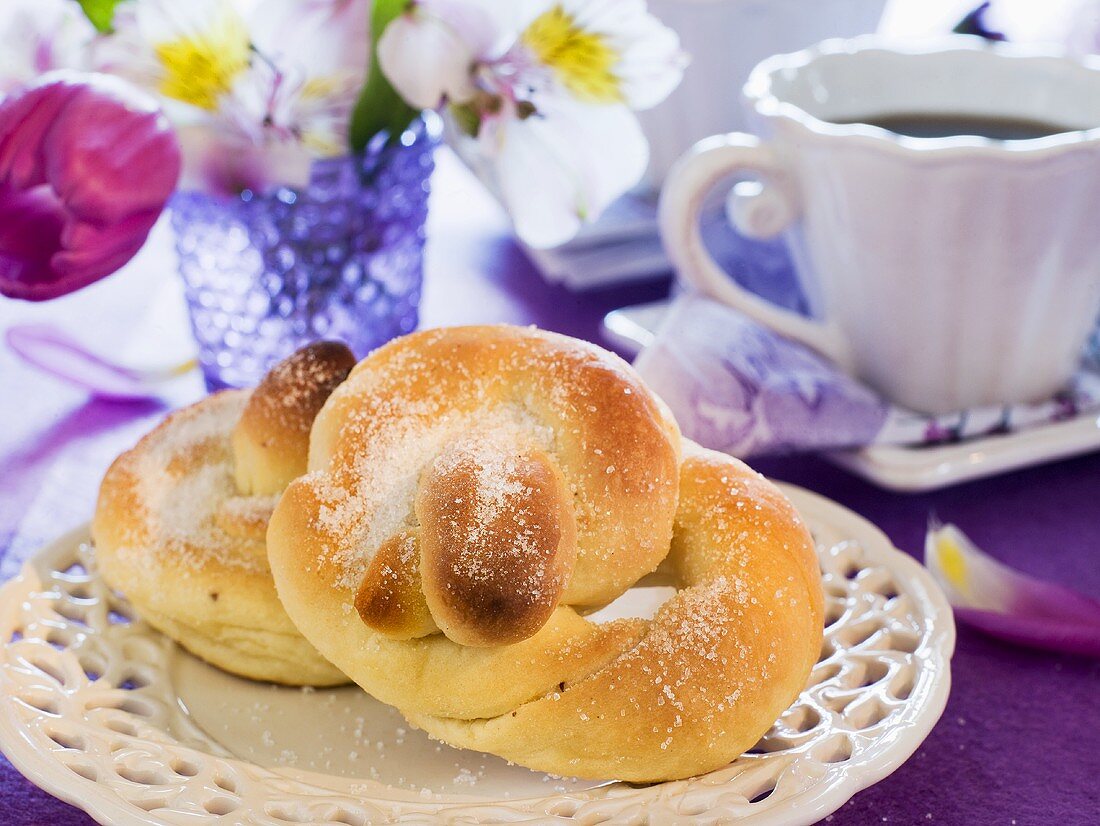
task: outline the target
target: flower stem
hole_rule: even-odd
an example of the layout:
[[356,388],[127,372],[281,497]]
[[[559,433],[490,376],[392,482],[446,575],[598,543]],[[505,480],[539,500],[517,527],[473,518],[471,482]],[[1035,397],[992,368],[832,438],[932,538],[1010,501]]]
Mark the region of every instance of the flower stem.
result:
[[385,29],[393,19],[407,10],[411,0],[374,0],[371,15],[371,60],[366,81],[352,114],[349,129],[349,143],[353,152],[362,152],[375,135],[382,132],[388,133],[390,142],[397,138],[418,114],[418,110],[410,107],[393,87],[382,71],[378,57],[378,42]]

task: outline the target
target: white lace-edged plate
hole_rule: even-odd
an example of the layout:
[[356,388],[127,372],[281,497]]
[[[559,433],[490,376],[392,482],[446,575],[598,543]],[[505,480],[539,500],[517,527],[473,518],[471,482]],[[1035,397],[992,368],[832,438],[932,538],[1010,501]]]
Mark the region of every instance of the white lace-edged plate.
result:
[[[397,712],[352,687],[321,690],[279,688],[231,677],[197,660],[133,616],[127,604],[98,579],[86,529],[71,533],[43,549],[0,594],[0,748],[30,780],[106,824],[192,824],[204,822],[255,824],[372,824],[396,821],[462,823],[510,822],[653,823],[691,817],[699,823],[810,824],[840,807],[855,793],[888,775],[913,753],[940,716],[947,700],[955,633],[950,608],[926,571],[868,522],[821,496],[785,486],[817,540],[827,604],[825,643],[809,685],[755,748],[728,766],[704,776],[649,786],[561,779],[508,764],[493,756],[451,749],[410,728]],[[636,613],[661,590],[638,588],[614,603],[616,613]]]

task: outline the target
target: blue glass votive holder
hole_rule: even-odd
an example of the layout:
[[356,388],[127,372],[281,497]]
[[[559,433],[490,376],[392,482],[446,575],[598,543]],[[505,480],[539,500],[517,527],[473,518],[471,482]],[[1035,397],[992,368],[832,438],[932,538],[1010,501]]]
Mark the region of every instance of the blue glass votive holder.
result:
[[414,330],[418,322],[429,186],[439,129],[419,119],[394,142],[374,141],[363,154],[315,161],[307,188],[279,188],[265,195],[246,191],[235,197],[183,191],[173,198],[171,216],[190,319],[208,389],[254,386],[272,365],[305,344],[320,339],[342,340],[360,357],[394,337]]

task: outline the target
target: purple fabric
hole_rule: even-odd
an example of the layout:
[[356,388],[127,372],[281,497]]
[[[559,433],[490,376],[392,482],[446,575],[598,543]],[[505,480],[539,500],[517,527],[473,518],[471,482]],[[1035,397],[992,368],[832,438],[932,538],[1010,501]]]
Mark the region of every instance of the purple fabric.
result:
[[[945,714],[922,748],[890,777],[858,795],[831,818],[834,824],[1060,824],[1097,824],[1100,801],[1100,662],[1013,647],[961,627],[953,668],[953,691]],[[762,459],[755,464],[765,473],[814,489],[875,521],[902,549],[919,553],[930,514],[956,524],[984,548],[1025,573],[1069,585],[1093,597],[1100,597],[1100,456],[1094,455],[920,496],[885,493],[815,458]],[[110,458],[163,413],[163,407],[89,402],[83,395],[21,365],[8,351],[0,353],[0,578],[16,572],[19,559],[68,526],[88,518],[97,480]],[[498,321],[529,323],[597,341],[601,316],[614,307],[658,298],[668,287],[657,285],[577,295],[542,282],[517,247],[505,237],[501,218],[464,177],[445,169],[435,186],[423,310],[423,324]],[[0,758],[0,822],[13,826],[89,824],[88,817],[33,787]],[[59,308],[75,323],[91,318],[122,326],[134,308],[104,301],[98,285]],[[15,305],[0,303],[0,330],[21,319]]]

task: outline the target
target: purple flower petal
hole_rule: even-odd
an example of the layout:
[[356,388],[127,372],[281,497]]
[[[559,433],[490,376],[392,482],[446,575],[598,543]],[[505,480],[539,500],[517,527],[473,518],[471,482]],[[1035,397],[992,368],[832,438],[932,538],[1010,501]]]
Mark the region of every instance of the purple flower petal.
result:
[[1044,649],[1100,657],[1100,602],[1067,587],[1029,577],[1005,565],[981,551],[954,525],[931,525],[927,535],[925,546],[925,563],[945,592],[958,620],[996,637],[1015,643]]
[[958,621],[999,639],[1016,644],[1039,649],[1069,653],[1100,658],[1100,624],[1078,624],[1040,617],[1008,614],[957,607],[953,612]]
[[0,294],[37,302],[73,292],[116,271],[140,249],[176,185],[180,171],[180,151],[170,126],[153,100],[120,80],[101,75],[54,73],[0,103]]

